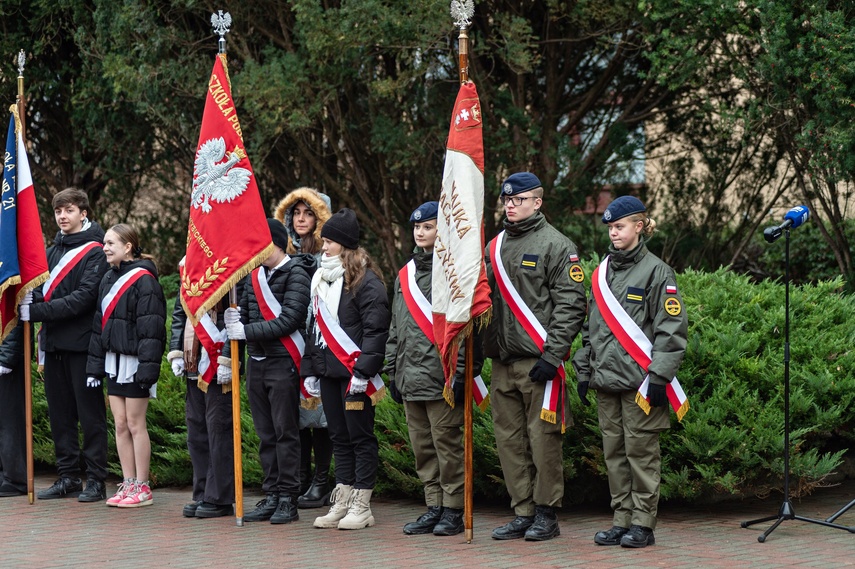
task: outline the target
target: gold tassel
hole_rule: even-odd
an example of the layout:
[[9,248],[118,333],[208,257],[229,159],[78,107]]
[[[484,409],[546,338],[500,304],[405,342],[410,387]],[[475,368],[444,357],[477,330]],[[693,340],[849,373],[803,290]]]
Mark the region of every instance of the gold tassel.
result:
[[677,417],[679,422],[681,422],[683,418],[689,409],[690,408],[688,399],[686,400],[676,412]]
[[232,385],[233,384],[229,383],[228,384],[224,384],[220,387],[222,387],[222,393],[224,394],[233,392],[232,391]]
[[540,418],[545,421],[555,424],[557,421],[557,414],[555,411],[551,411],[547,409],[542,409],[541,412]]
[[370,397],[372,404],[372,406],[376,406],[376,404],[380,402],[386,395],[387,391],[385,385],[378,390],[373,393]]
[[445,400],[452,409],[455,408],[455,405],[453,389],[446,383],[443,388],[443,396]]
[[207,393],[209,385],[203,380],[201,376],[199,376],[197,380],[197,386],[203,393]]
[[345,409],[348,411],[362,411],[364,408],[364,402],[361,400],[357,400],[353,401],[345,401]]
[[640,392],[636,392],[635,400],[639,407],[643,410],[646,415],[649,415],[651,408],[650,404],[646,399]]
[[320,403],[320,397],[311,397],[306,399],[302,399],[300,402],[301,408],[308,410],[316,410]]
[[486,412],[490,402],[490,398],[489,394],[488,394],[477,407],[483,412]]

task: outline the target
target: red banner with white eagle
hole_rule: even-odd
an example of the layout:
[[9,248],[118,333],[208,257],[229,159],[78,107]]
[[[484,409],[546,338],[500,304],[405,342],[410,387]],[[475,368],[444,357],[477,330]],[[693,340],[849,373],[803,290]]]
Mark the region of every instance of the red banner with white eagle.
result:
[[432,306],[435,337],[447,378],[453,377],[457,362],[459,344],[473,331],[473,323],[484,324],[491,314],[490,293],[483,256],[484,246],[483,224],[484,202],[484,156],[481,108],[475,84],[470,81],[461,85],[455,104],[450,126],[437,221],[437,239],[435,244],[432,280]]
[[194,328],[202,316],[209,310],[242,278],[258,266],[274,249],[252,168],[244,147],[241,129],[232,95],[225,54],[218,54],[209,81],[200,135],[195,158],[185,261],[181,274],[180,300]]

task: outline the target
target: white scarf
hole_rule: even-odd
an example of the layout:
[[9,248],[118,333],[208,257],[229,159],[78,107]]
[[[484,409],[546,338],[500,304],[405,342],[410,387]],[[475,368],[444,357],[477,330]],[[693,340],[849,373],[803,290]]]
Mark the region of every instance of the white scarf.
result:
[[317,303],[313,301],[317,297],[323,299],[333,319],[338,322],[338,310],[344,283],[344,270],[340,256],[329,256],[324,254],[321,258],[319,267],[314,274],[311,282],[312,309],[315,316],[314,333],[316,344],[322,348],[326,347],[317,322]]

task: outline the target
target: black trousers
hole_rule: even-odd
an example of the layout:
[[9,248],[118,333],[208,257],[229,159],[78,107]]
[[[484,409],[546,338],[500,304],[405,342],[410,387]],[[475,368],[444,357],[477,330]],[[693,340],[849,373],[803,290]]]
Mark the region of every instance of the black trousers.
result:
[[369,397],[363,393],[358,396],[363,402],[363,410],[345,410],[345,393],[348,381],[321,377],[320,381],[322,398],[327,419],[329,434],[333,443],[336,483],[350,485],[357,489],[373,489],[376,481],[378,465],[378,442],[374,432],[374,424],[375,410]]
[[0,464],[2,468],[0,475],[0,484],[11,485],[23,492],[27,492],[25,406],[24,375],[23,365],[15,367],[11,373],[0,376]]
[[206,502],[218,505],[229,505],[234,503],[235,490],[234,481],[234,457],[232,415],[232,393],[223,393],[222,388],[215,380],[208,386],[207,393],[198,388],[196,376],[187,377],[185,402],[188,450],[193,468],[193,500]]
[[247,365],[246,379],[249,403],[256,432],[260,439],[259,452],[263,473],[262,490],[267,493],[278,493],[283,496],[290,496],[296,501],[300,488],[299,472],[300,462],[299,413],[299,377],[292,360],[287,357],[268,357],[260,361],[249,357]]
[[107,433],[106,410],[103,387],[86,387],[86,374],[87,352],[58,352],[46,353],[44,369],[44,384],[50,420],[51,431],[54,442],[59,476],[79,477],[81,452],[78,437],[78,421],[83,432],[83,447],[82,452],[88,478],[103,481],[107,475]]

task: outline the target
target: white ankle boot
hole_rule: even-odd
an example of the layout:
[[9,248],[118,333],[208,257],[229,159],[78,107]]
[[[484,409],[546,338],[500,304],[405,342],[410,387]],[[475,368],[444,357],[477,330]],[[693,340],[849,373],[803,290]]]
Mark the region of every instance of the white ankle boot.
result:
[[370,508],[370,500],[373,490],[371,489],[354,489],[351,495],[351,501],[346,516],[339,521],[337,527],[340,529],[362,529],[374,525],[375,521]]
[[347,514],[353,491],[352,486],[341,484],[337,484],[330,496],[330,502],[331,506],[329,512],[324,516],[316,518],[313,524],[314,528],[337,528],[339,523]]

